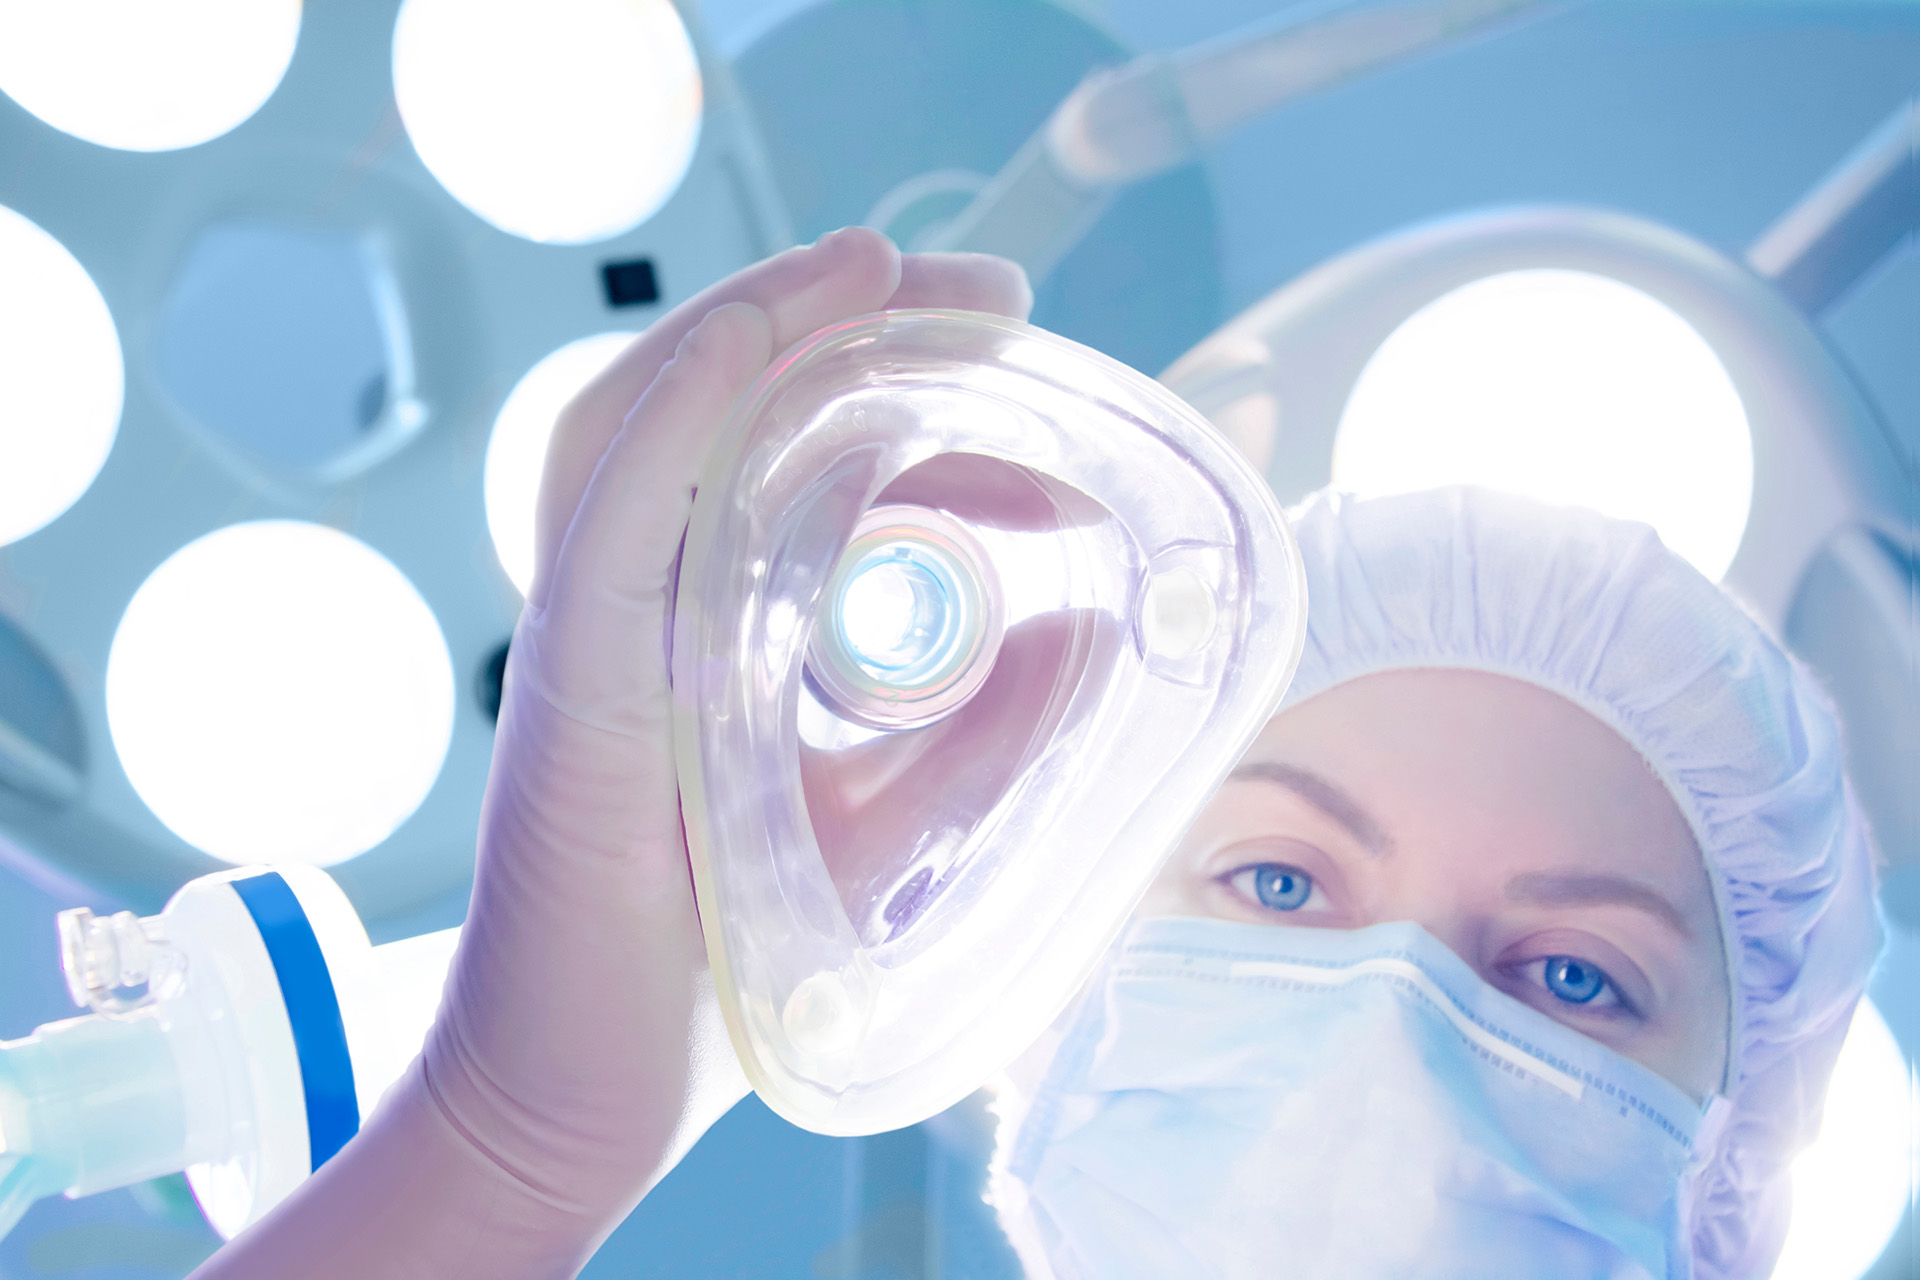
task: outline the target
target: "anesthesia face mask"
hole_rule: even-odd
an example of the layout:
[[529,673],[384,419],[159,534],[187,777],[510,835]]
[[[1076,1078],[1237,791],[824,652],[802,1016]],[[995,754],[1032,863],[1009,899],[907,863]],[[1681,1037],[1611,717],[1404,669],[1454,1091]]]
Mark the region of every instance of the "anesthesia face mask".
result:
[[676,748],[690,857],[712,969],[735,1047],[757,1093],[788,1120],[823,1134],[867,1134],[914,1123],[960,1100],[1021,1052],[1064,1007],[1103,954],[1166,856],[1278,704],[1303,644],[1304,579],[1297,551],[1267,484],[1204,419],[1158,384],[1095,352],[1016,321],[966,312],[906,311],[867,317],[822,331],[779,359],[741,400],[698,489],[678,582],[672,657]]

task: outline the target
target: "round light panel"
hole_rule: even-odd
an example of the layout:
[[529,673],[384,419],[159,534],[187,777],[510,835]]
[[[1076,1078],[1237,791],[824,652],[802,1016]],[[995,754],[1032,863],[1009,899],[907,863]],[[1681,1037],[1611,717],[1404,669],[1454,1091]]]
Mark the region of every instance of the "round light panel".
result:
[[117,431],[123,399],[123,358],[113,320],[99,291],[78,261],[47,232],[12,210],[0,207],[0,380],[0,546],[25,537],[57,518],[85,492],[106,460]]
[[292,59],[302,19],[299,0],[0,0],[0,89],[44,122],[86,141],[124,150],[159,151],[196,145],[223,135],[249,118],[276,90]]
[[573,341],[542,358],[524,375],[508,395],[495,420],[486,455],[484,489],[488,525],[498,560],[523,597],[529,590],[534,570],[537,503],[547,446],[560,410],[634,340],[634,333],[608,332]]
[[132,596],[111,644],[105,686],[110,731],[128,778],[145,803],[175,834],[214,857],[235,864],[278,861],[330,865],[360,854],[385,839],[418,807],[435,781],[450,741],[455,687],[447,646],[432,611],[404,575],[376,551],[337,529],[295,521],[263,521],[223,527],[183,547],[158,567]]
[[1793,1206],[1789,1232],[1772,1280],[1857,1280],[1878,1260],[1912,1203],[1917,1117],[1914,1110],[1910,1069],[1884,1018],[1870,1001],[1861,1001],[1834,1070],[1819,1134],[1813,1145],[1796,1159],[1792,1168]]
[[701,127],[702,89],[696,56],[684,26],[669,0],[405,0],[395,25],[392,72],[399,110],[422,162],[457,200],[500,229],[541,243],[585,243],[621,234],[653,214],[677,188],[690,162]]
[[1486,277],[1448,293],[1408,318],[1374,353],[1349,396],[1335,442],[1332,479],[1343,488],[1368,495],[1412,491],[1456,483],[1480,484],[1652,524],[1669,546],[1717,581],[1730,565],[1745,530],[1753,490],[1753,450],[1746,415],[1733,383],[1713,350],[1685,319],[1646,293],[1611,278],[1570,270],[1523,270]]

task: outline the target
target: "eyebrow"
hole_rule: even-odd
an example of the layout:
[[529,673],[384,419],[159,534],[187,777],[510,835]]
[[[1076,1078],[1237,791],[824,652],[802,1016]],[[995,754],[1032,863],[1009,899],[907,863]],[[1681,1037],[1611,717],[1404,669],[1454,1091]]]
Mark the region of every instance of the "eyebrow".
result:
[[1680,911],[1665,897],[1645,885],[1623,877],[1597,873],[1570,873],[1526,872],[1512,878],[1505,887],[1508,900],[1546,906],[1620,905],[1638,909],[1658,919],[1684,938],[1691,938],[1692,932]]
[[1372,854],[1383,855],[1391,852],[1392,841],[1382,825],[1348,793],[1321,776],[1296,766],[1266,762],[1240,764],[1229,776],[1229,781],[1260,781],[1278,785],[1293,792],[1345,829]]

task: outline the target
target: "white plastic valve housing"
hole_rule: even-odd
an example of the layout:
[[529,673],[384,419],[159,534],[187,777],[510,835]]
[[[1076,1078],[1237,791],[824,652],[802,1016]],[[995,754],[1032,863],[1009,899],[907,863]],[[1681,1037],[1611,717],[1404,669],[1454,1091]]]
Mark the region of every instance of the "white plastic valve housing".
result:
[[96,919],[82,908],[63,913],[59,923],[70,990],[93,1013],[40,1027],[20,1040],[0,1043],[0,1236],[34,1199],[58,1192],[80,1196],[184,1170],[212,1227],[228,1238],[263,1215],[349,1140],[416,1053],[433,1017],[458,932],[452,930],[373,949],[350,902],[326,873],[310,866],[240,868],[188,882],[156,917]]
[[1278,704],[1304,643],[1305,576],[1271,490],[1215,429],[1165,388],[1101,354],[1020,322],[962,311],[899,311],[854,320],[814,335],[778,360],[741,400],[700,484],[679,575],[672,660],[676,747],[691,861],[711,963],[736,1049],[757,1092],[789,1121],[826,1134],[867,1134],[921,1121],[972,1092],[1025,1048],[1070,1000],[1193,819]]

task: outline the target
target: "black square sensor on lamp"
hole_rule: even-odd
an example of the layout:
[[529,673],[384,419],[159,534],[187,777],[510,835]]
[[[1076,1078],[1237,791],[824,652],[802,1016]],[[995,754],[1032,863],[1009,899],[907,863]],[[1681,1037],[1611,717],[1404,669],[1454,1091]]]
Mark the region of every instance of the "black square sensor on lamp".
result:
[[604,263],[600,271],[608,307],[619,308],[654,303],[660,298],[653,265],[650,259],[637,259]]

